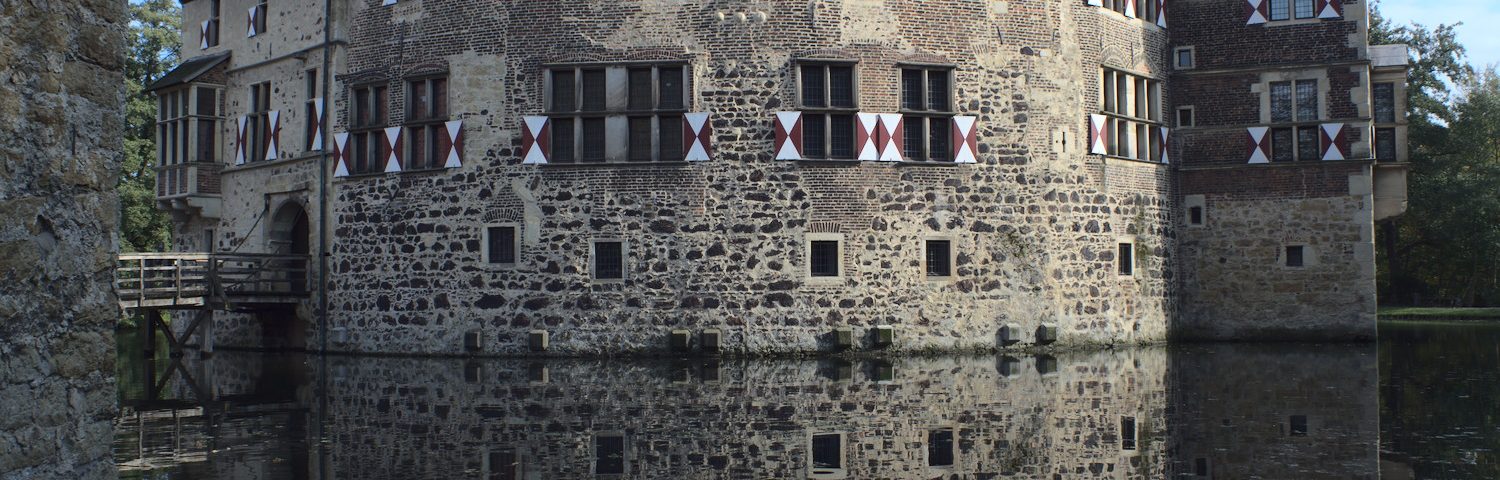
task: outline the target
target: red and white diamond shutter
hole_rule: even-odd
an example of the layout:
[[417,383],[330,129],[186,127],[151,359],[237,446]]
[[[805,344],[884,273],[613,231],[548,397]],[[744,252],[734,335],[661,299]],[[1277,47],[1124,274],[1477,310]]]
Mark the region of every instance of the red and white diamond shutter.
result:
[[1159,127],[1159,145],[1161,162],[1164,164],[1170,163],[1171,139],[1171,129],[1164,127]]
[[403,129],[399,126],[395,127],[389,127],[385,129],[385,134],[386,146],[389,152],[386,162],[385,173],[398,173],[402,171],[401,159],[402,141],[401,133]]
[[547,164],[551,142],[549,117],[543,116],[527,116],[523,118],[522,154],[523,164]]
[[463,150],[463,139],[462,120],[456,120],[445,122],[445,134],[447,137],[444,168],[458,168],[462,166],[463,162],[462,152]]
[[1159,27],[1166,28],[1167,26],[1167,6],[1168,0],[1144,0],[1147,1],[1156,1],[1156,7],[1157,17],[1156,22]]
[[[1124,8],[1124,15],[1129,18],[1137,18],[1136,9],[1136,0],[1124,0],[1125,3]],[[1152,0],[1145,0],[1150,1]]]
[[686,113],[684,117],[683,127],[684,153],[684,160],[694,162],[707,161],[711,160],[712,154],[711,142],[712,136],[712,126],[709,121],[709,113]]
[[1269,127],[1249,127],[1247,130],[1247,151],[1250,164],[1262,164],[1269,163],[1270,155],[1270,148]]
[[777,112],[775,122],[775,160],[802,160],[803,135],[801,117],[801,112]]
[[1268,23],[1269,13],[1269,0],[1247,0],[1247,25],[1256,25]]
[[952,132],[953,158],[955,163],[967,164],[977,163],[977,117],[971,116],[954,116],[952,120]]
[[879,160],[889,162],[899,162],[903,160],[904,136],[904,119],[902,114],[879,114],[878,131],[880,133]]
[[1316,8],[1319,18],[1328,19],[1339,19],[1343,18],[1343,9],[1341,0],[1316,0]]
[[1090,137],[1090,154],[1108,155],[1108,150],[1107,128],[1109,120],[1105,115],[1099,114],[1091,114],[1089,127]]
[[200,34],[200,49],[205,49],[209,48],[209,42],[208,42],[210,22],[212,22],[208,20],[206,20],[201,23]]
[[281,129],[279,111],[268,111],[267,120],[267,144],[265,160],[274,160],[278,158],[279,142],[279,137]]
[[879,115],[870,113],[858,113],[856,117],[855,143],[857,150],[857,159],[863,161],[874,161],[879,159]]
[[1322,150],[1322,160],[1343,160],[1347,158],[1347,140],[1345,132],[1345,125],[1340,123],[1331,123],[1321,125],[1320,145]]
[[235,140],[236,150],[235,165],[241,165],[245,164],[247,155],[246,148],[247,116],[241,116],[237,118],[237,130]]
[[347,167],[346,158],[347,147],[350,133],[344,132],[334,134],[334,148],[332,154],[334,160],[336,164],[335,177],[347,177],[350,173]]
[[257,14],[260,7],[257,6],[249,8],[247,18],[247,37],[253,37],[260,33],[256,31],[257,18]]
[[312,130],[312,136],[308,146],[309,150],[323,150],[323,129],[325,120],[324,106],[324,102],[322,98],[316,98],[312,100],[314,109],[314,118],[309,121],[313,121]]

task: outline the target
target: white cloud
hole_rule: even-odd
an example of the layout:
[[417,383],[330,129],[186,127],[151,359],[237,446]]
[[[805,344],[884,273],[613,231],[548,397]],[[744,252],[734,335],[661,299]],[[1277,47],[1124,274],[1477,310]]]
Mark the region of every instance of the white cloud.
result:
[[1477,67],[1500,63],[1500,35],[1493,30],[1500,24],[1500,0],[1446,0],[1441,2],[1429,0],[1381,0],[1378,7],[1385,18],[1399,24],[1417,23],[1432,27],[1442,24],[1464,23],[1457,30],[1458,40],[1465,46],[1470,62]]

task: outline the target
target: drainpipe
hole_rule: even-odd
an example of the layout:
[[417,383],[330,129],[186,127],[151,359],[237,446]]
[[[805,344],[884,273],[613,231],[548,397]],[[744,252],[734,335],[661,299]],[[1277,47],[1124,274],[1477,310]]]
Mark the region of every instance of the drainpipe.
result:
[[329,143],[334,141],[331,135],[330,121],[333,104],[331,96],[331,73],[333,48],[331,42],[332,0],[324,0],[324,6],[322,90],[324,116],[325,120],[320,126],[323,143],[319,163],[319,203],[318,280],[318,306],[319,352],[328,352],[328,304],[326,284],[328,263],[327,258],[329,254],[327,250],[329,214],[328,202],[329,148]]

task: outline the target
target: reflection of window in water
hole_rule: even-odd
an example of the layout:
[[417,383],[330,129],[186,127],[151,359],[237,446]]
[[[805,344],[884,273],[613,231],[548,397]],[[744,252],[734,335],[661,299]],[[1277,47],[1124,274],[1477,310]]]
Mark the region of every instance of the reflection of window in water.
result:
[[843,434],[814,434],[811,441],[811,455],[813,475],[836,475],[841,473],[843,460]]
[[596,458],[595,469],[595,474],[626,474],[625,445],[624,435],[615,435],[600,435],[595,438],[595,454]]
[[515,451],[511,449],[491,451],[488,456],[488,474],[486,478],[489,480],[513,480],[522,478],[521,466]]
[[1308,419],[1306,415],[1294,415],[1290,417],[1289,426],[1289,434],[1292,436],[1306,436],[1308,433]]
[[1121,448],[1124,450],[1136,450],[1137,446],[1137,442],[1136,421],[1135,417],[1122,417],[1120,423]]
[[1196,476],[1205,477],[1209,475],[1209,466],[1208,459],[1200,457],[1195,460],[1194,472]]
[[951,428],[929,430],[927,444],[928,462],[928,466],[939,467],[953,466],[955,457],[954,446],[954,430]]

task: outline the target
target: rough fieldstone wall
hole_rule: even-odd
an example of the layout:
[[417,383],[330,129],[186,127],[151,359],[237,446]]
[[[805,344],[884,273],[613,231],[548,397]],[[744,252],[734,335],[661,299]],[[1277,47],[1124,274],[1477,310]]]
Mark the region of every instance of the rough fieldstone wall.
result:
[[[526,478],[579,478],[593,475],[596,434],[624,434],[629,478],[808,478],[811,435],[818,433],[843,433],[846,478],[1074,478],[1151,479],[1167,477],[1165,352],[1162,348],[1064,354],[1039,360],[1051,366],[1038,371],[1037,358],[1009,359],[1002,375],[994,357],[896,358],[890,379],[874,377],[879,361],[857,361],[843,366],[813,361],[702,362],[508,361],[463,362],[456,360],[385,359],[377,362],[330,357],[327,399],[331,453],[326,465],[339,478],[448,478],[485,471],[485,453],[513,449]],[[955,462],[951,468],[930,468],[927,463],[927,431],[937,428],[954,428]],[[1139,448],[1122,450],[1120,417],[1137,418]]]
[[114,348],[112,329],[121,316],[112,284],[120,203],[114,190],[122,151],[124,88],[123,71],[125,2],[0,2],[0,280],[0,443],[0,479],[115,478],[110,452],[111,424],[115,411]]
[[[1041,324],[1057,325],[1067,344],[1151,342],[1165,339],[1167,318],[1174,310],[1173,193],[1169,167],[1086,155],[1088,112],[1097,112],[1100,64],[1165,77],[1165,31],[1098,7],[1056,1],[841,1],[625,2],[576,0],[551,2],[356,2],[352,10],[347,83],[390,82],[392,125],[404,121],[403,77],[447,70],[451,116],[465,121],[466,165],[458,170],[349,177],[334,182],[331,322],[348,333],[333,349],[388,352],[462,353],[465,332],[484,331],[484,353],[522,353],[527,329],[550,330],[556,353],[663,351],[670,328],[723,328],[730,352],[777,352],[827,349],[832,329],[851,325],[862,340],[875,324],[896,325],[898,350],[993,348],[1000,324],[1016,324],[1028,336]],[[693,110],[713,113],[715,159],[707,163],[624,166],[519,166],[520,116],[541,113],[544,63],[682,58],[691,61]],[[896,111],[900,61],[955,64],[959,114],[979,116],[979,165],[829,164],[772,161],[773,112],[795,109],[793,64],[797,58],[857,59],[861,111]],[[828,285],[807,283],[804,241],[810,233],[842,233],[845,281]],[[502,221],[522,225],[521,263],[512,270],[493,269],[481,263],[482,226]],[[587,273],[589,240],[618,238],[627,242],[627,282],[592,284]],[[958,254],[954,282],[930,282],[919,272],[923,238],[950,237]],[[1115,243],[1124,235],[1137,236],[1140,267],[1133,278],[1115,275]],[[736,13],[766,13],[765,23],[736,21]],[[343,98],[332,118],[340,132],[347,110]]]

